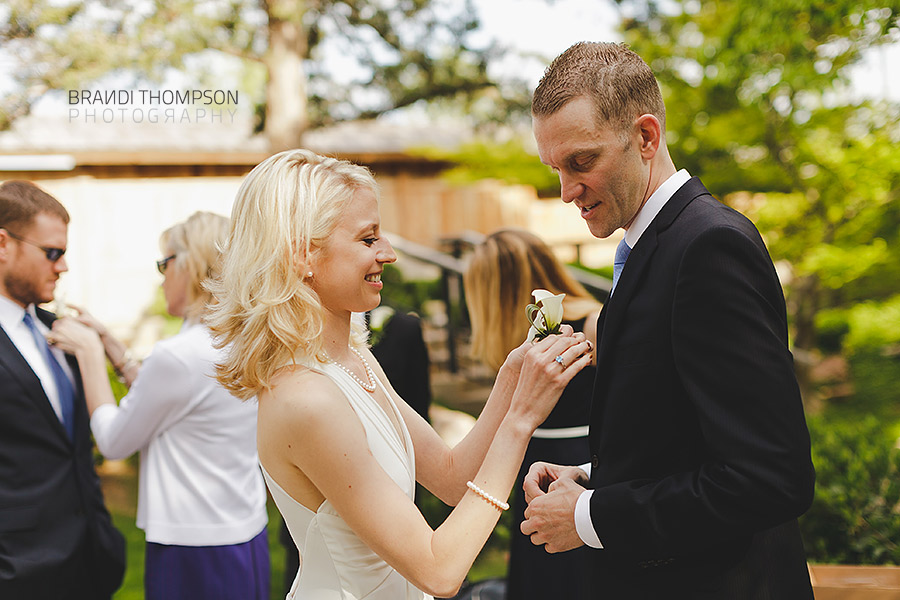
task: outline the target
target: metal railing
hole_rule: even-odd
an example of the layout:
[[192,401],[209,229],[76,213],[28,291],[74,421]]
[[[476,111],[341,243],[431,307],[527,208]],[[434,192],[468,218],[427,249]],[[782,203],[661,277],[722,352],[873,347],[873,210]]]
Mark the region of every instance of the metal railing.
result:
[[459,365],[457,342],[457,336],[467,320],[462,278],[465,269],[464,262],[460,258],[405,239],[393,234],[386,234],[395,250],[410,258],[419,262],[438,267],[440,271],[440,295],[446,309],[447,321],[445,325],[447,336],[448,368],[451,373],[458,373]]

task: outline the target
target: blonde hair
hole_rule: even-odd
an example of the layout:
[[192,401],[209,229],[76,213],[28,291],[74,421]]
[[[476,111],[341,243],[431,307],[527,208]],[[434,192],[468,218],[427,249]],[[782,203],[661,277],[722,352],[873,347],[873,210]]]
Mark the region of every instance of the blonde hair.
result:
[[531,293],[535,289],[545,289],[555,294],[565,293],[564,308],[564,319],[571,321],[580,319],[600,309],[601,305],[567,270],[543,241],[532,233],[517,229],[501,229],[491,234],[474,249],[464,276],[464,287],[472,329],[472,355],[495,370],[499,369],[509,352],[525,340],[529,326],[525,313],[526,306],[534,301]]
[[[297,149],[275,154],[256,166],[247,176],[238,191],[232,211],[232,226],[225,250],[221,277],[208,284],[215,299],[206,322],[217,337],[216,346],[226,348],[225,360],[217,366],[217,380],[235,396],[247,399],[268,388],[276,369],[292,363],[311,364],[314,360],[326,362],[321,340],[325,309],[306,279],[305,266],[311,257],[326,244],[347,204],[358,190],[369,190],[378,197],[377,184],[368,169],[348,162],[318,155],[307,150]],[[352,325],[350,342],[359,348],[365,344],[365,331],[360,325]]]
[[227,237],[230,223],[228,218],[217,214],[201,211],[193,214],[188,219],[165,230],[160,237],[160,247],[165,255],[175,255],[175,268],[186,270],[188,277],[187,304],[185,308],[185,319],[195,319],[201,317],[212,298],[210,293],[203,285],[207,279],[218,277],[221,264],[221,247]]

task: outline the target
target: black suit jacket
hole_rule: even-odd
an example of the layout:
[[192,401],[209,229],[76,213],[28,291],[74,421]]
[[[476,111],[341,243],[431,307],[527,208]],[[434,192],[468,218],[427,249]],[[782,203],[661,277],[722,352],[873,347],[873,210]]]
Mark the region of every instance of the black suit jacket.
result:
[[[125,564],[124,538],[113,526],[102,496],[99,479],[94,468],[88,415],[77,365],[70,356],[70,362],[76,381],[74,440],[70,440],[51,406],[38,378],[4,331],[0,327],[0,598],[37,600],[73,597],[89,599],[108,598],[121,583]],[[53,319],[51,313],[38,309],[38,317],[49,326]],[[76,594],[73,585],[82,590]]]
[[784,296],[765,245],[751,221],[715,200],[695,177],[675,193],[634,246],[617,286],[598,321],[598,366],[591,417],[592,487],[591,517],[604,549],[595,552],[595,598],[757,598],[794,600],[813,597],[796,519],[811,504],[814,482],[808,434],[788,343]]

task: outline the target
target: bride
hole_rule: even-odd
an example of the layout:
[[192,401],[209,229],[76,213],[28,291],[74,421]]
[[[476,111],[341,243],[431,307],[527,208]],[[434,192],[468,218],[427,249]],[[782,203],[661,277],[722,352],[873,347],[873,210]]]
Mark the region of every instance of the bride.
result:
[[[383,265],[397,258],[380,229],[376,181],[365,168],[302,150],[289,150],[268,158],[249,173],[236,196],[221,277],[210,285],[215,299],[208,322],[227,354],[216,375],[226,388],[243,399],[258,397],[258,452],[265,479],[299,550],[302,564],[287,598],[301,600],[407,600],[454,596],[501,514],[533,430],[545,419],[568,381],[590,361],[589,342],[569,328],[536,344],[524,344],[512,351],[501,368],[485,408],[468,437],[450,450],[424,419],[397,396],[365,342],[365,333],[351,320],[351,313],[369,311],[379,305]],[[433,531],[413,502],[416,480],[455,510]]]

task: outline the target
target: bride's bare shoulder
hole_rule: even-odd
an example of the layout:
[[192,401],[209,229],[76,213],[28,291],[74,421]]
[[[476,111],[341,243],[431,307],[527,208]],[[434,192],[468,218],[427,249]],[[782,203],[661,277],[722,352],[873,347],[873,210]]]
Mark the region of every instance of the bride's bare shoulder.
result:
[[260,418],[270,417],[281,420],[293,421],[297,419],[307,419],[333,416],[334,411],[340,411],[341,406],[346,406],[345,402],[336,401],[344,396],[336,384],[326,375],[320,371],[299,365],[292,365],[279,369],[268,388],[259,394],[259,406]]

